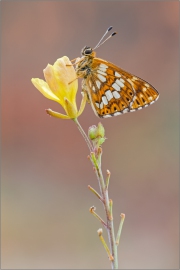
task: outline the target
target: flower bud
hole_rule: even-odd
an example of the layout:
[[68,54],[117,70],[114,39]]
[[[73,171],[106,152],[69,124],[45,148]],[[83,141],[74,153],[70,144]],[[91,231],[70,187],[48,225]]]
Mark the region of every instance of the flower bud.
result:
[[97,137],[97,128],[94,124],[93,126],[89,127],[88,134],[89,139],[92,140],[96,139]]
[[98,126],[93,125],[93,126],[90,127],[88,131],[88,135],[93,144],[95,148],[97,148],[104,143],[104,142],[106,138],[104,137],[105,133],[105,130],[102,124],[100,123],[99,122]]
[[99,122],[97,128],[97,136],[103,138],[104,138],[105,134],[105,130],[102,124]]

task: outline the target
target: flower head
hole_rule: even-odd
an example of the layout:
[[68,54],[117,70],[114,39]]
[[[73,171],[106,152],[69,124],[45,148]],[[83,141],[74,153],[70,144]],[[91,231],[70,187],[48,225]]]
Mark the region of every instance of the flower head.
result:
[[32,78],[31,80],[34,86],[47,98],[53,100],[57,102],[65,109],[66,115],[55,112],[50,109],[46,110],[47,113],[55,117],[66,119],[75,119],[83,112],[86,102],[86,94],[82,93],[83,97],[79,111],[77,109],[76,100],[76,96],[78,88],[78,82],[77,78],[76,73],[72,64],[67,56],[63,56],[65,57],[60,58],[52,65],[48,64],[46,68],[43,70],[45,79],[47,81],[37,78]]

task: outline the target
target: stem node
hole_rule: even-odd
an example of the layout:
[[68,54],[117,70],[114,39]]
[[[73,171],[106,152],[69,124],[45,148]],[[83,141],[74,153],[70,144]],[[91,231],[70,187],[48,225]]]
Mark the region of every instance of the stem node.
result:
[[103,224],[106,229],[107,229],[107,225],[99,215],[95,212],[96,208],[97,207],[94,206],[90,207],[89,212],[90,210],[90,214],[91,213]]

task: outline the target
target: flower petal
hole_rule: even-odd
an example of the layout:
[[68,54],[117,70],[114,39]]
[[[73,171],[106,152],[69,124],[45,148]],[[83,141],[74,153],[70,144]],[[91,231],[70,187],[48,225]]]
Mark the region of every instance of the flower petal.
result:
[[62,98],[65,94],[66,96],[67,88],[68,86],[66,82],[60,78],[61,76],[60,74],[56,74],[53,66],[49,64],[48,64],[46,68],[43,70],[45,79],[53,93],[61,100],[61,103],[64,103],[64,99]]
[[78,87],[78,82],[76,73],[74,67],[73,67],[71,62],[67,56],[64,56],[56,61],[54,64],[54,72],[60,81],[61,80],[67,87],[66,97],[69,98],[67,99],[73,103],[75,103],[75,98],[77,93]]
[[36,88],[47,98],[51,100],[53,100],[57,102],[60,102],[59,98],[52,92],[48,85],[45,81],[38,78],[32,78],[31,81]]
[[70,119],[70,117],[66,115],[58,113],[59,112],[55,112],[50,109],[48,109],[46,111],[48,115],[49,113],[49,115],[57,118],[66,119]]

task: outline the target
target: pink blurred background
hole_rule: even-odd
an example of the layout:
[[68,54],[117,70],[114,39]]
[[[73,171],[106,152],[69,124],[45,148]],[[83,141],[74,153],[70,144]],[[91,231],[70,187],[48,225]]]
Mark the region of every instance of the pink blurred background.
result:
[[[62,112],[59,105],[43,97],[30,82],[32,77],[43,78],[43,70],[48,63],[53,64],[57,58],[67,55],[71,59],[79,56],[82,48],[86,45],[94,47],[107,28],[112,25],[118,34],[96,51],[97,55],[146,80],[158,89],[161,97],[155,104],[141,111],[103,120],[98,119],[88,104],[79,120],[86,131],[88,127],[101,121],[105,127],[107,140],[103,146],[103,170],[109,169],[112,174],[109,191],[114,203],[114,216],[115,230],[117,231],[121,212],[126,214],[119,250],[119,269],[179,269],[178,192],[178,149],[179,103],[178,56],[179,20],[178,1],[91,1],[3,1],[1,3],[2,11],[2,172],[2,269],[10,269],[83,269],[109,269],[110,265],[104,249],[98,238],[97,231],[102,226],[89,212],[90,206],[95,205],[99,214],[104,217],[103,207],[97,199],[87,188],[89,184],[98,190],[98,184],[90,163],[87,159],[88,149],[73,122],[51,118],[45,112],[46,107]],[[78,105],[81,98],[78,93]],[[107,240],[105,229],[104,235]]]

